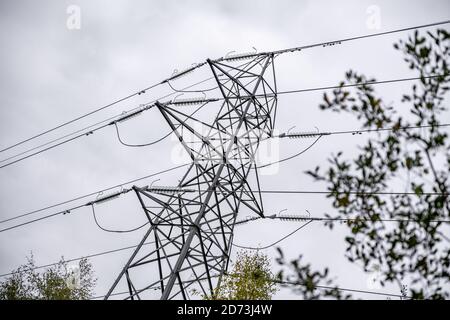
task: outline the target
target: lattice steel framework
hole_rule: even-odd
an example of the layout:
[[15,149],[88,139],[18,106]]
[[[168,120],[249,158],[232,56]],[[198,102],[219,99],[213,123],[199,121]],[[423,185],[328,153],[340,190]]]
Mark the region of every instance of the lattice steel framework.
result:
[[133,187],[150,225],[145,234],[107,294],[106,300],[112,295],[121,281],[126,282],[129,293],[126,299],[145,299],[150,289],[158,289],[161,299],[189,299],[193,288],[202,294],[210,295],[218,284],[228,265],[232,245],[234,224],[242,204],[257,215],[264,216],[264,211],[259,186],[258,172],[254,160],[260,141],[271,136],[273,130],[277,104],[275,69],[273,54],[258,56],[241,66],[235,66],[236,62],[224,60],[207,61],[223,99],[209,103],[208,108],[218,108],[209,121],[192,117],[182,112],[183,108],[170,103],[156,103],[157,107],[193,161],[176,188]]

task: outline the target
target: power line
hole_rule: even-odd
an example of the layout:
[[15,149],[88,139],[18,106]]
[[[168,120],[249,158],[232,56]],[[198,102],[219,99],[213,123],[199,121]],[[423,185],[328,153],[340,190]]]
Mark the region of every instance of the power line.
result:
[[[91,258],[110,254],[131,249],[136,248],[138,245],[134,245],[116,249],[108,250],[80,257],[65,260],[63,261],[67,263],[71,262],[78,261],[84,258]],[[404,297],[399,295],[369,291],[353,289],[337,287],[333,287],[316,285],[315,287],[319,289],[330,289],[344,291],[363,293],[390,296]],[[307,223],[301,226],[292,232],[269,246],[269,247],[274,245],[278,243],[300,230],[312,221],[312,220]],[[57,262],[33,267],[31,270],[41,269],[57,265],[61,262]],[[304,284],[297,282],[286,282],[288,281],[273,280],[281,284],[304,285]],[[265,248],[256,248],[240,246],[233,244],[235,246],[244,249],[256,249],[261,250]],[[9,272],[11,273],[0,274],[0,277],[5,277],[13,274],[15,272]],[[154,243],[154,241],[150,241],[143,244],[148,245]],[[124,294],[129,292],[123,292],[114,294],[117,295]],[[104,296],[100,296],[92,298],[91,299],[101,298],[105,297]]]
[[284,236],[278,240],[268,245],[261,247],[251,247],[238,245],[234,243],[232,244],[235,246],[242,249],[257,250],[264,250],[269,248],[279,243],[293,235],[305,227],[312,222],[314,221],[312,220],[310,220],[293,231],[288,234]]
[[316,137],[313,143],[312,143],[307,147],[296,153],[295,154],[277,161],[272,162],[258,166],[254,169],[259,169],[291,160],[303,154],[310,149],[324,136],[343,134],[350,134],[354,135],[359,134],[371,132],[394,131],[408,130],[413,129],[435,127],[446,127],[450,126],[450,124],[439,124],[435,125],[431,125],[413,126],[397,128],[394,127],[390,128],[366,129],[359,130],[345,131],[322,132],[312,133],[311,132],[305,133],[295,133],[291,134],[287,133],[280,134],[280,135],[274,137],[283,138],[309,138]]
[[[145,147],[153,145],[162,141],[168,137],[174,132],[170,131],[162,137],[147,143],[143,144],[133,144],[125,143],[121,138],[118,126],[116,122],[113,123],[115,127],[118,140],[122,145],[129,147]],[[190,114],[189,117],[193,116],[206,105],[208,104],[208,101],[205,101],[205,102]],[[177,129],[180,125],[176,127]]]
[[[126,294],[130,295],[130,292],[128,291],[121,291],[123,292],[112,293],[108,296],[116,296]],[[106,295],[99,295],[101,296],[96,296],[88,299],[91,300],[102,299],[106,297]],[[158,290],[162,288],[159,286],[151,286],[153,287],[146,288],[149,289]]]
[[384,32],[375,33],[352,37],[329,41],[289,48],[285,49],[256,53],[252,53],[241,55],[228,57],[226,56],[215,60],[216,62],[231,60],[256,57],[258,56],[271,54],[278,55],[291,52],[295,52],[313,48],[318,47],[326,47],[341,44],[344,42],[348,42],[358,40],[369,38],[376,37],[408,31],[426,28],[442,25],[450,23],[450,20],[446,20],[444,21],[438,22],[410,27],[396,29]]
[[[137,244],[132,246],[129,246],[116,249],[109,250],[103,251],[88,255],[80,257],[65,260],[63,261],[67,263],[71,262],[78,261],[84,258],[91,258],[110,254],[131,249],[136,248]],[[32,270],[41,269],[57,265],[61,262],[54,262],[56,263],[51,263],[34,267],[30,269]],[[359,290],[340,288],[321,286],[315,286],[318,288],[335,289],[339,290],[352,291],[358,292]],[[9,272],[11,273],[0,274],[0,277],[5,277],[13,274],[15,272]],[[144,245],[148,245],[154,243],[154,241],[144,243]],[[117,295],[127,293],[129,292],[124,292],[122,293],[117,293]],[[301,229],[296,229],[294,233],[298,231]],[[300,285],[300,283],[295,283],[296,285]],[[105,296],[99,296],[98,299]],[[235,243],[234,246],[239,247]],[[247,249],[245,246],[241,248]],[[371,293],[369,292],[363,292],[366,293]],[[382,294],[380,293],[374,293],[377,294]],[[305,226],[304,224],[301,228]],[[277,243],[281,242],[279,240]],[[283,237],[286,238],[287,236]],[[263,248],[258,248],[261,249]],[[385,294],[388,295],[390,294]]]
[[[434,192],[425,192],[418,194],[414,192],[370,192],[348,191],[329,191],[307,190],[260,190],[256,193],[267,194],[308,194],[312,195],[315,194],[319,195],[328,194],[352,194],[361,196],[368,195],[404,195],[427,196],[441,195],[448,196],[448,193]],[[84,195],[52,205],[16,216],[6,219],[0,221],[0,224],[34,214],[65,204],[91,196],[119,187],[135,182],[180,168],[189,165],[185,164],[139,178],[135,179],[98,191]],[[52,214],[12,227],[14,228],[35,222],[71,211],[76,209],[79,207],[73,207],[68,209],[62,210]],[[6,231],[10,229],[2,229],[0,232]],[[86,206],[84,205],[80,207]]]
[[115,230],[109,229],[104,227],[98,222],[95,209],[93,204],[91,205],[93,217],[96,224],[100,229],[106,232],[115,233],[129,233],[134,232],[141,229],[150,223],[148,222],[147,222],[137,227],[126,230]]
[[[47,130],[2,149],[0,151],[3,152],[44,135],[88,116],[131,98],[155,87],[161,85],[190,72],[204,65],[206,63],[200,63],[167,79],[131,94],[99,108]],[[385,35],[414,30],[436,26],[450,23],[450,19],[445,21],[410,27],[398,29],[377,33],[347,38],[308,45],[273,51],[269,52],[269,53],[277,55],[289,52],[293,52],[316,47],[324,47],[328,46],[356,40]],[[261,55],[268,54],[267,51],[263,53],[258,53],[247,55],[249,57],[253,57]],[[233,58],[221,57],[223,58],[216,59],[215,61],[232,60]]]
[[[190,247],[192,240],[196,235],[195,232],[198,231],[191,228],[189,232],[189,236],[187,242],[183,242],[183,249],[178,259],[178,261],[175,267],[175,271],[179,271],[182,265],[182,261],[186,259],[186,255]],[[209,199],[213,194],[215,190],[208,188],[208,195],[205,201],[201,204],[201,208],[199,212],[200,212],[196,220],[195,224],[197,224],[203,219],[204,213],[208,206]],[[171,297],[169,295],[176,281],[177,281],[176,276],[177,272],[172,272],[170,276],[170,280],[168,283],[166,290],[165,289],[161,297],[164,299]],[[124,268],[114,284],[111,288],[106,297],[113,291],[117,284],[120,279],[129,268],[133,267],[128,263]],[[221,172],[225,165],[226,164],[222,163],[217,173],[216,172],[213,180],[214,186],[220,177]],[[274,54],[263,58],[267,58],[260,77],[258,81],[260,81],[262,77],[262,74],[268,65],[268,61],[274,59]],[[140,243],[138,249],[136,249],[134,256],[130,259],[134,259],[134,257],[137,253],[151,231],[151,228]],[[214,68],[221,69],[217,65],[219,64],[211,65],[215,76],[219,85],[223,85],[220,80],[217,79],[217,75],[214,71]],[[232,151],[231,146],[235,142],[231,141],[230,147],[227,148],[226,156],[224,155],[225,160]],[[191,69],[181,72],[172,77],[177,77],[184,74],[197,67],[197,66],[189,68]],[[92,205],[99,201],[103,201],[111,198],[109,195],[108,197],[89,202]],[[245,119],[238,114],[239,120],[240,118],[238,128],[242,125]],[[294,233],[291,233],[281,239],[275,243],[270,245],[271,246],[285,239]],[[164,114],[172,128],[174,128],[173,122],[168,120],[167,114]],[[208,278],[210,287],[212,288],[211,279],[208,273]],[[232,206],[231,214],[236,213],[237,207],[234,210]],[[312,222],[314,220],[310,220],[305,224],[301,228]],[[223,262],[227,262],[227,257],[221,258]],[[206,266],[208,268],[210,267],[213,268],[216,266],[211,264]],[[254,61],[258,64],[258,60],[263,60],[261,59],[256,59],[252,61]],[[251,100],[246,108],[246,111],[250,106]],[[206,255],[207,254],[203,253],[203,257],[205,258],[206,265]],[[203,173],[198,176],[206,176],[206,173]],[[216,206],[218,206],[220,202],[216,200]],[[231,225],[231,235],[233,230],[233,225]],[[225,237],[225,232],[222,227],[222,232]],[[158,264],[161,261],[158,255]],[[243,168],[246,166],[242,163],[241,166]],[[137,188],[136,191],[138,193],[141,191]],[[195,270],[193,265],[191,266],[192,270]],[[125,115],[125,119],[129,117],[128,115]],[[143,206],[144,210],[146,210],[145,204]],[[230,123],[232,118],[229,115]],[[228,233],[227,237],[229,237],[230,232],[226,232]],[[202,185],[198,182],[198,186]],[[185,227],[181,226],[181,230]],[[253,92],[256,92],[256,86],[255,89]],[[257,103],[254,103],[255,108]],[[244,180],[246,179],[246,175],[243,179]],[[197,277],[197,282],[200,279]],[[166,258],[168,257],[164,252]],[[209,59],[208,62],[212,62]],[[182,143],[185,145],[186,147],[186,143]],[[161,108],[162,106],[157,105]],[[232,176],[229,174],[230,178]],[[171,226],[176,226],[175,224]],[[244,78],[245,76],[240,77]],[[127,280],[131,282],[132,282],[128,279]],[[137,114],[137,112],[133,114]],[[214,169],[214,165],[212,168]],[[200,228],[197,230],[201,230]],[[178,279],[180,282],[182,281]],[[270,114],[269,119],[270,121]],[[326,44],[329,45],[331,44]],[[222,92],[223,94],[223,89]],[[138,111],[141,112],[143,111]],[[181,138],[180,141],[181,143]],[[220,243],[219,246],[220,248]]]
[[[281,217],[277,217],[277,219],[284,220],[301,220],[324,221],[332,221],[351,222],[355,221],[362,222],[414,222],[420,222],[420,220],[416,219],[396,219],[392,218],[390,219],[386,219],[382,218],[373,220],[365,218],[343,218],[321,217],[313,217],[303,218]],[[432,219],[434,220],[429,220],[429,222],[438,223],[450,223],[450,220],[440,219]]]
[[[235,246],[242,249],[255,250],[264,250],[269,248],[277,244],[290,237],[305,227],[312,222],[317,221],[344,221],[348,222],[353,221],[359,221],[376,222],[380,221],[387,222],[409,222],[413,221],[415,222],[419,222],[419,220],[411,219],[379,219],[373,220],[361,218],[342,218],[320,217],[313,217],[307,216],[303,217],[297,216],[267,216],[263,218],[261,217],[256,217],[252,219],[244,220],[238,223],[241,224],[248,222],[267,218],[270,219],[275,219],[291,221],[308,221],[302,225],[273,243],[260,247],[254,247],[238,245],[234,243],[232,244]],[[430,220],[430,222],[446,223],[450,223],[450,220],[441,220]]]
[[[116,296],[125,294],[129,294],[129,291],[121,291],[123,292],[119,292],[110,294],[110,296]],[[107,296],[105,295],[99,295],[101,296],[97,296],[89,298],[89,300],[103,299],[103,298]]]
[[414,192],[390,192],[376,191],[372,192],[348,191],[335,191],[331,190],[327,191],[311,190],[262,190],[255,192],[274,194],[344,194],[365,195],[412,195],[421,196],[438,195],[442,195],[446,196],[450,194],[447,193],[437,192],[425,192],[418,194]]
[[450,23],[450,20],[447,20],[439,22],[433,23],[398,29],[391,30],[389,31],[376,33],[364,35],[341,39],[332,41],[316,43],[316,44],[302,46],[298,47],[294,47],[290,49],[286,49],[277,51],[273,51],[272,53],[277,54],[281,54],[287,52],[291,52],[298,51],[315,47],[326,46],[357,40],[374,37],[397,33],[419,29],[432,27],[446,24]]
[[[335,290],[349,292],[377,295],[383,296],[394,297],[405,299],[412,299],[411,297],[390,293],[366,290],[347,288],[335,286],[314,285],[314,289],[325,290]],[[308,284],[301,282],[290,281],[274,279],[269,279],[269,281],[282,285],[305,286],[309,286]],[[129,294],[129,291],[125,291],[119,292],[109,295],[114,296],[126,294]],[[98,299],[106,297],[106,295],[97,296],[89,299]],[[159,285],[158,287],[150,287],[153,289],[160,289]]]
[[[29,149],[14,155],[4,159],[0,160],[0,164],[1,163],[38,149],[46,146],[63,139],[84,131],[86,133],[90,132],[91,128],[93,128],[99,125],[103,124],[107,122],[110,123],[114,120],[124,115],[124,113],[121,113],[96,123],[75,131],[58,138],[49,141],[45,143]],[[193,84],[187,86],[182,89],[188,89],[203,83],[214,78],[210,77],[203,80],[197,82]],[[176,94],[176,92],[173,92],[160,97],[157,99],[163,99],[167,98]],[[141,107],[137,107],[130,109],[125,112],[127,114],[137,111]],[[157,100],[154,100],[147,103],[147,105],[155,102]]]
[[[40,212],[57,207],[61,205],[65,204],[86,198],[90,196],[96,195],[102,192],[108,191],[113,189],[152,177],[178,169],[189,165],[188,163],[184,164],[173,167],[154,173],[138,178],[126,181],[122,183],[97,191],[70,199],[62,202],[47,206],[43,208],[31,211],[20,215],[5,219],[0,221],[0,223],[3,223],[14,220]],[[54,214],[47,216],[49,217],[66,212],[71,209],[66,209]]]
[[423,125],[416,126],[394,127],[383,128],[365,129],[338,131],[315,132],[301,133],[284,133],[273,137],[278,138],[306,138],[327,136],[331,135],[350,134],[354,135],[358,134],[374,132],[397,131],[401,131],[417,129],[430,128],[445,127],[449,127],[450,123],[445,123],[441,124]]
[[[134,246],[129,246],[116,249],[108,250],[99,252],[92,254],[79,257],[66,260],[63,261],[65,262],[71,262],[78,261],[84,258],[91,258],[105,255],[122,251],[132,249],[137,247],[139,245],[132,245]],[[61,262],[53,262],[55,263],[51,263],[34,267],[30,270],[34,270],[48,267],[57,265]],[[11,271],[10,273],[0,274],[0,278],[3,277],[14,274]],[[144,245],[148,245],[156,242],[154,241],[149,241],[144,243]],[[236,224],[240,224],[247,221],[240,221]]]
[[[294,155],[284,159],[258,167],[260,168],[289,160],[298,156],[302,154],[313,146],[322,136],[327,135],[352,134],[352,135],[372,132],[395,131],[399,131],[415,129],[437,127],[446,127],[450,126],[450,123],[443,123],[445,124],[425,125],[415,126],[399,127],[401,128],[394,127],[388,128],[366,129],[355,130],[337,131],[321,132],[312,134],[308,132],[307,136],[310,137],[317,134],[318,138],[309,147]],[[292,137],[296,138],[302,136],[299,134],[294,134],[290,136],[289,134],[284,134],[277,136],[280,138],[288,137]],[[1,233],[4,230],[0,230]],[[1,223],[5,221],[0,221]]]
[[352,134],[354,135],[357,134],[373,132],[394,131],[399,131],[415,129],[431,128],[438,127],[449,127],[450,123],[445,123],[443,124],[430,125],[410,126],[397,128],[395,127],[388,128],[366,129],[356,130],[338,131],[334,131],[324,134],[329,135]]
[[[385,293],[373,291],[354,289],[349,288],[335,287],[318,285],[314,285],[315,288],[320,289],[326,289],[344,291],[359,293],[363,293],[367,294],[378,295],[395,297],[404,298],[409,298],[402,295],[395,294],[389,293]],[[281,284],[298,285],[306,286],[306,284],[305,283],[289,281],[275,280],[273,281]]]
[[258,166],[255,168],[258,169],[264,168],[275,164],[283,163],[283,162],[291,160],[303,154],[313,147],[320,139],[322,136],[323,135],[319,135],[315,140],[314,142],[309,145],[309,146],[293,155],[290,156],[277,161],[272,162]]
[[[402,298],[412,299],[412,298],[401,295],[390,293],[386,293],[374,291],[355,289],[339,287],[335,286],[336,287],[319,285],[314,285],[314,289],[329,290],[334,290],[351,292],[367,294],[384,296]],[[279,284],[290,285],[294,285],[307,286],[307,284],[305,283],[273,279],[270,281]],[[129,291],[124,291],[115,293],[109,295],[114,296],[126,294],[130,294]],[[90,300],[99,299],[106,297],[106,295],[101,295],[90,298]],[[158,287],[151,287],[151,289],[160,289],[159,285]]]
[[[84,258],[91,258],[110,254],[131,249],[138,247],[136,245],[115,249],[103,251],[88,255],[80,257],[65,260],[63,261],[67,263],[71,262],[78,261]],[[403,296],[392,294],[386,293],[382,293],[371,291],[366,291],[362,290],[352,289],[337,287],[332,287],[322,286],[316,285],[315,287],[319,289],[334,289],[344,291],[348,291],[362,293],[382,295],[388,296],[392,296],[403,297]],[[308,223],[301,226],[289,234],[269,246],[272,246],[278,243],[300,230],[313,220],[315,218],[309,218],[310,221]],[[41,269],[57,265],[61,262],[57,262],[33,267],[31,270]],[[297,282],[289,282],[285,281],[273,280],[281,284],[284,282],[284,284],[301,285],[305,285]],[[261,250],[265,248],[256,248],[240,246],[233,244],[235,246],[244,249],[259,249]],[[13,272],[9,272],[11,273],[0,274],[0,277],[5,277],[13,274]],[[144,245],[148,245],[154,243],[154,241],[144,243]],[[121,293],[116,293],[116,295],[124,294],[129,292],[123,292]],[[247,221],[240,221],[235,224],[239,224]],[[99,298],[103,298],[105,296],[100,296],[91,299]]]
[[[420,222],[420,219],[402,218],[394,219],[396,218],[380,218],[372,219],[365,217],[344,218],[322,217],[305,216],[293,215],[274,215],[270,216],[261,217],[259,216],[243,220],[235,223],[238,224],[243,224],[257,220],[276,219],[284,221],[294,221],[292,222],[301,221],[306,221],[310,220],[315,221],[331,221],[350,222],[354,221],[363,222]],[[450,220],[446,219],[433,219],[428,222],[437,223],[450,223]]]
[[[67,263],[71,262],[78,261],[85,258],[87,259],[114,253],[126,250],[132,249],[137,247],[137,245],[132,245],[134,246],[128,246],[110,250],[103,251],[88,255],[70,259],[66,260],[63,261]],[[57,265],[61,262],[53,262],[55,263],[51,263],[30,268],[30,270],[33,270],[45,268]],[[13,274],[15,272],[12,272],[8,273],[0,274],[0,277],[3,277],[8,276]],[[154,241],[151,241],[144,243],[144,245],[148,245],[154,243]]]
[[[125,233],[137,231],[147,225],[149,223],[146,223],[130,230],[112,230],[104,228],[99,224],[95,214],[95,210],[91,201],[90,203],[77,206],[66,209],[38,218],[5,228],[0,230],[0,233],[17,228],[62,214],[64,215],[69,213],[72,211],[91,205],[94,219],[98,227],[104,231],[119,233]],[[268,218],[286,220],[298,220],[302,221],[306,220],[319,221],[361,221],[361,219],[355,218],[337,218],[315,217],[265,217]],[[315,192],[311,191],[307,192],[291,192],[293,191],[284,192],[280,190],[266,191],[263,190],[258,193],[286,193],[290,194],[294,193],[323,194],[328,194],[325,192]],[[418,222],[418,220],[412,219],[378,219],[375,221],[394,222],[406,222],[413,221]],[[431,222],[450,223],[450,220],[443,220],[435,219],[429,221]],[[397,195],[401,194],[410,195],[416,194],[412,193],[391,193]],[[245,220],[235,223],[239,224],[251,221],[249,220]],[[0,222],[1,223],[20,217],[18,216]],[[440,193],[429,193],[432,195],[437,195]],[[251,220],[261,219],[260,217]],[[362,193],[354,193],[360,195]],[[269,247],[274,245],[274,244],[267,246]],[[385,194],[392,194],[390,193],[382,193]],[[366,195],[369,193],[363,193]]]
[[[111,124],[105,124],[90,131],[86,133],[83,133],[63,141],[54,145],[50,146],[38,151],[25,156],[10,162],[1,166],[0,165],[0,169],[4,168],[21,161],[25,160],[29,158],[47,151],[59,146],[70,142],[85,136],[91,135],[97,131],[103,129]],[[319,140],[320,136],[311,146],[306,149],[295,155],[279,161],[272,163],[266,164],[261,166],[257,168],[263,168],[271,165],[289,160],[302,154],[315,144]],[[380,131],[385,131],[381,129],[369,129],[367,130],[355,130],[359,133],[365,132]],[[342,131],[340,132],[329,133],[331,134],[354,133],[356,131]],[[157,143],[168,136],[166,135],[161,139],[157,140]],[[140,145],[141,148],[146,145]],[[117,127],[116,125],[116,130],[118,130]],[[115,123],[110,123],[115,125]],[[444,124],[440,126],[445,126]],[[154,144],[152,143],[147,145]],[[120,141],[122,144],[124,143]],[[325,134],[320,135],[326,135]]]
[[[1,166],[0,165],[0,169],[21,161],[49,150],[72,141],[91,134],[98,130],[102,129],[116,123],[117,122],[109,122],[114,120],[123,115],[122,113],[91,125],[63,136],[64,137],[57,138],[33,148],[24,151],[14,155],[5,159],[0,160],[0,164],[1,163],[25,154],[63,139],[78,133],[83,132],[74,137],[70,138],[59,143],[46,148],[13,161]],[[186,87],[186,89],[193,87],[204,82],[213,79],[212,77],[200,81]],[[127,111],[125,114],[132,113],[138,111],[140,107],[136,107]],[[163,99],[172,96],[177,92],[173,92],[171,93],[160,97],[157,99]],[[90,129],[98,125],[102,125],[94,129]],[[157,100],[155,100],[147,104],[148,105]]]
[[59,215],[64,215],[69,213],[74,210],[82,208],[86,206],[86,204],[82,204],[82,205],[75,206],[68,209],[67,209],[60,211],[31,220],[2,229],[0,229],[0,233],[4,232],[21,227],[32,223],[36,222],[53,217]]
[[149,86],[144,89],[138,91],[116,100],[108,104],[101,107],[79,116],[73,119],[68,121],[35,135],[20,141],[14,144],[0,150],[0,153],[20,145],[54,131],[75,122],[84,118],[113,106],[119,103],[141,94],[145,93],[145,92],[165,83],[163,80],[162,82]]
[[[434,75],[415,77],[400,78],[396,79],[378,80],[374,80],[356,83],[334,85],[330,86],[312,87],[310,88],[279,91],[275,93],[259,94],[255,94],[254,97],[272,97],[280,95],[298,93],[302,93],[318,91],[324,91],[334,89],[349,88],[354,87],[358,87],[366,85],[379,85],[386,84],[412,81],[424,79],[431,79],[435,78],[444,77],[445,78],[449,76],[448,74],[437,74],[439,75]],[[248,96],[241,96],[239,97],[230,97],[226,99],[236,99]],[[219,96],[218,100],[224,100],[225,98]]]
[[65,138],[70,137],[78,133],[83,132],[85,132],[82,134],[86,134],[92,130],[90,129],[109,121],[110,121],[117,118],[119,116],[117,115],[112,117],[111,117],[83,128],[64,135],[58,138],[53,139],[47,142],[31,148],[16,154],[0,160],[0,163],[3,163],[9,160],[13,159],[30,152],[52,144],[52,143],[60,141],[64,139]]
[[25,156],[10,162],[1,166],[0,165],[0,169],[11,165],[29,158],[44,152],[52,149],[59,146],[70,142],[85,136],[91,135],[97,131],[109,126],[109,124],[107,124],[96,128],[86,133],[83,133],[75,136],[69,139],[63,141],[54,145],[52,145],[43,149]]
[[[76,137],[75,138],[66,140],[56,145],[47,148],[42,151],[46,151],[58,146],[90,134],[94,131],[108,126],[109,125],[115,125],[118,138],[119,142],[125,145],[130,147],[134,146],[139,147],[148,146],[159,142],[163,140],[169,136],[171,132],[159,139],[151,143],[143,145],[130,145],[125,143],[121,140],[118,132],[117,121],[118,118],[125,117],[129,114],[139,113],[148,109],[141,109],[141,107],[136,107],[117,115],[113,116],[101,121],[70,133],[58,138],[52,140],[9,157],[4,159],[0,160],[0,163],[2,163],[41,148],[49,145],[55,142],[60,141],[77,133],[84,132]],[[203,83],[215,78],[213,76],[202,80],[171,93],[165,95],[151,101],[145,104],[147,106],[157,101],[158,100],[167,98],[176,94],[177,93],[196,86]],[[0,167],[0,169],[38,154],[42,152],[36,152],[36,153],[29,155]],[[90,130],[96,126],[107,123],[107,125],[103,125],[103,127]],[[245,63],[241,65],[239,66],[245,65]],[[195,113],[198,111],[194,111],[194,115]],[[169,83],[167,79],[167,83]]]
[[59,215],[64,214],[62,215],[67,214],[74,210],[79,209],[86,206],[85,204],[77,206],[76,206],[60,211],[31,220],[9,227],[2,229],[0,229],[0,233],[5,232],[9,230],[15,229],[26,225],[40,221],[46,219]]
[[[117,118],[120,115],[109,118],[108,119],[74,132],[41,145],[22,152],[5,159],[0,160],[1,163],[28,153],[32,151],[48,145],[54,142],[62,140],[64,138],[83,131],[88,130],[74,137],[64,140],[57,144],[45,148],[0,166],[0,169],[6,167],[34,156],[59,146],[91,134],[110,125],[117,123],[115,122],[110,122],[94,129],[90,129],[95,126]],[[351,84],[340,86],[333,86],[313,88],[294,90],[278,92],[279,95],[293,93],[300,93],[313,91],[347,87],[353,87],[365,85],[371,85],[391,83],[405,81],[419,80],[424,77],[415,77],[411,78],[396,79],[377,81],[372,81],[356,84]],[[128,111],[126,114],[134,112],[140,108],[135,108]],[[442,76],[443,75],[432,75],[424,78],[430,78]],[[379,129],[378,130],[360,131],[358,132],[383,131]],[[156,143],[166,138],[168,134],[162,138],[157,140]],[[160,99],[173,95],[173,93],[159,98]],[[222,100],[225,98],[214,98],[218,100]],[[197,85],[197,83],[186,88],[188,88]],[[349,133],[347,132],[338,132],[341,133]],[[332,134],[339,134],[337,132]]]
[[415,77],[404,78],[396,79],[385,80],[375,81],[377,80],[363,82],[359,83],[349,84],[345,84],[333,86],[318,87],[294,90],[281,91],[276,94],[280,94],[278,95],[297,93],[309,92],[318,91],[322,91],[334,89],[347,88],[354,87],[358,87],[366,85],[375,85],[386,84],[411,81],[423,79],[429,79],[441,77],[448,77],[448,75],[429,75],[431,76]]
[[[152,88],[153,87],[148,87],[147,89],[141,90],[134,94],[128,96],[99,109],[93,111],[80,117],[67,122],[63,124],[48,130],[40,134],[27,139],[0,151],[0,153],[7,150],[31,140],[69,124],[74,122],[87,116],[130,98],[135,95],[139,95]],[[1,163],[45,146],[73,135],[117,118],[122,115],[120,114],[115,116],[111,117],[97,123],[84,128],[73,132],[33,148],[27,150],[2,160],[0,162]],[[169,81],[173,80],[178,77],[184,72],[181,72],[165,80],[158,84],[153,86],[154,87],[161,84],[166,83],[171,87],[174,92],[167,94],[156,99],[146,104],[154,103],[156,100],[167,98],[174,95],[179,92],[188,92],[186,90],[213,79],[215,78],[212,76],[185,87],[181,89],[176,90],[172,88]],[[140,108],[138,107],[132,109],[127,111],[127,113],[132,112]],[[156,142],[162,141],[165,137],[164,137]],[[201,90],[202,92],[206,90]]]

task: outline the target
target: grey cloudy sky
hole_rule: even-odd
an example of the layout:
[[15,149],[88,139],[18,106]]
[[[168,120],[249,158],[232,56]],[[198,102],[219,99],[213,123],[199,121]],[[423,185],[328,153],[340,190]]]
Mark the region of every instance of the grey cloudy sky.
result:
[[[4,147],[166,78],[175,68],[180,69],[205,60],[222,56],[231,51],[272,50],[446,20],[450,11],[449,1],[177,1],[11,1],[0,1],[0,93],[2,100],[0,111],[0,147]],[[119,144],[112,127],[95,134],[0,170],[0,220],[171,167],[170,154],[175,142],[169,140],[148,148],[127,148]],[[407,34],[397,34],[283,55],[276,60],[279,90],[284,90],[333,85],[342,79],[346,70],[353,69],[379,79],[387,79],[414,76],[403,62],[401,55],[392,48],[392,43]],[[57,261],[62,255],[69,258],[136,244],[143,232],[122,235],[104,233],[95,226],[89,207],[59,216],[0,234],[0,273],[8,272],[25,261],[25,256],[32,251],[38,265]],[[329,267],[342,287],[367,289],[367,275],[344,259],[343,230],[331,231],[322,225],[314,223],[281,244],[287,257],[294,258],[300,253],[317,268]],[[324,162],[329,154],[341,150],[351,153],[365,137],[335,137],[324,139],[303,156],[280,166],[278,174],[263,176],[263,189],[291,189],[320,190],[324,186],[312,184],[304,171]],[[284,96],[279,99],[277,128],[282,131],[294,126],[301,131],[311,131],[316,126],[325,131],[357,128],[358,124],[348,117],[321,113],[317,108],[321,92]],[[135,197],[130,194],[98,208],[103,224],[114,228],[127,229],[146,221]],[[265,195],[266,213],[276,213],[283,209],[292,214],[304,214],[306,209],[318,216],[331,209],[329,201],[319,195]],[[164,86],[52,133],[31,143],[1,154],[1,159],[101,120],[169,92]],[[236,228],[235,242],[241,245],[263,246],[276,240],[297,227],[290,223],[262,221]],[[159,114],[149,112],[132,123],[124,124],[124,136],[133,143],[144,143],[167,133],[168,127]],[[104,294],[129,255],[128,251],[92,259],[99,281],[96,294]],[[387,101],[398,102],[400,93],[411,84],[396,84],[376,88]],[[69,30],[66,25],[68,5],[77,5],[81,10],[81,29]],[[281,156],[289,155],[307,146],[309,141],[282,141],[280,148]],[[368,8],[373,5],[380,9],[380,30],[367,27]],[[162,185],[175,184],[182,171],[160,176]],[[281,290],[276,298],[297,298],[288,290]],[[276,251],[272,248],[266,251],[273,259]],[[27,220],[17,220],[9,224],[1,224],[0,228]],[[49,210],[34,217],[54,212]],[[141,184],[152,183],[150,178]]]

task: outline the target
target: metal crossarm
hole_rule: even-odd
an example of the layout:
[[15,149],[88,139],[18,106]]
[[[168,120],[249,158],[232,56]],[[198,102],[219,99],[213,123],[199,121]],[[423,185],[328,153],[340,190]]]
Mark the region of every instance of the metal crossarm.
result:
[[[259,217],[264,217],[264,213],[255,158],[260,141],[272,135],[277,102],[275,77],[272,54],[257,56],[244,66],[236,68],[231,61],[207,61],[222,96],[222,101],[208,101],[218,109],[208,120],[188,116],[183,109],[171,104],[155,102],[156,106],[193,162],[175,188],[133,188],[150,225],[146,233],[118,276],[105,298],[109,298],[121,281],[125,281],[129,292],[127,299],[142,299],[155,286],[159,286],[161,299],[188,299],[194,289],[204,295],[211,295],[228,267],[234,228],[239,210],[243,205]],[[142,246],[150,236],[154,242],[153,246]]]

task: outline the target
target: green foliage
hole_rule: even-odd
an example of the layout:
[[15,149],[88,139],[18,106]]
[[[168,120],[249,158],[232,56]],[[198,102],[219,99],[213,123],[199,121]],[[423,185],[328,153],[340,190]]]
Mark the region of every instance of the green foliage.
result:
[[[276,260],[279,265],[286,267],[287,270],[280,270],[277,275],[278,281],[283,286],[289,288],[306,300],[314,300],[322,298],[346,299],[350,299],[352,295],[345,294],[335,286],[333,286],[333,280],[329,278],[329,271],[326,267],[322,272],[318,271],[313,271],[311,265],[303,262],[303,257],[301,254],[298,259],[295,259],[289,262],[285,261],[284,255],[281,249],[277,248],[279,256]],[[286,271],[288,271],[286,276]]]
[[[357,218],[348,224],[349,234],[346,238],[347,250],[346,257],[352,262],[362,263],[366,272],[374,265],[381,266],[382,282],[397,283],[401,290],[404,282],[408,281],[411,294],[415,298],[428,298],[433,299],[450,298],[450,250],[447,224],[432,220],[449,219],[450,203],[449,199],[450,143],[445,128],[439,127],[448,109],[443,101],[449,90],[450,34],[443,29],[421,36],[417,31],[406,42],[401,41],[393,46],[401,51],[409,68],[417,72],[421,78],[419,84],[412,85],[411,92],[402,96],[402,104],[395,108],[384,103],[371,86],[363,83],[371,80],[352,71],[347,72],[346,81],[341,83],[361,84],[354,92],[346,91],[344,87],[334,90],[331,95],[325,93],[320,108],[326,111],[349,113],[361,121],[363,129],[395,128],[393,131],[380,131],[359,148],[359,153],[354,159],[346,159],[341,152],[330,157],[328,167],[322,170],[318,167],[306,172],[315,180],[326,184],[335,209],[338,214],[335,218]],[[388,196],[373,193],[384,191],[399,185],[414,195],[403,194]],[[401,129],[413,126],[428,126],[422,129],[406,130]],[[383,222],[381,218],[405,220],[398,222]],[[327,225],[332,229],[334,224],[332,220]],[[438,195],[423,195],[434,191]]]
[[0,283],[0,300],[83,300],[88,299],[92,296],[94,287],[96,282],[91,264],[85,259],[80,260],[78,267],[79,272],[75,274],[69,270],[67,263],[62,259],[58,264],[47,269],[41,273],[37,272],[33,257],[32,255],[25,264],[13,271],[12,275]]
[[233,267],[232,272],[225,275],[212,296],[204,298],[210,300],[269,300],[277,290],[273,275],[270,270],[270,262],[267,256],[258,252],[254,253],[242,251],[237,254],[237,259]]

